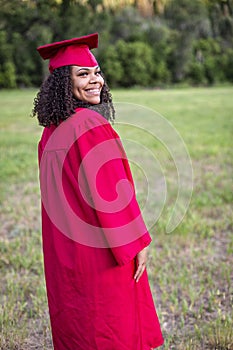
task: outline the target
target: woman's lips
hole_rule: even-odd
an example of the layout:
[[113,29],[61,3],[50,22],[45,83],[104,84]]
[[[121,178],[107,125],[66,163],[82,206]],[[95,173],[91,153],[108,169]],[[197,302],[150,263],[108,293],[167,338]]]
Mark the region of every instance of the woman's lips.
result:
[[98,95],[100,94],[100,89],[94,88],[96,89],[91,88],[93,89],[86,89],[85,92],[89,95],[95,95],[93,96]]

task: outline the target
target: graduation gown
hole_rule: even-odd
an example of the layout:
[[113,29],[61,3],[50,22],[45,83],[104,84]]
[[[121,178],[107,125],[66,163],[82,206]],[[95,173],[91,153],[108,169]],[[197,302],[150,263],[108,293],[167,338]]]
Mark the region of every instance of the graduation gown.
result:
[[44,129],[39,145],[40,181],[42,200],[42,232],[45,276],[54,350],[149,350],[162,345],[163,340],[148,281],[146,269],[138,283],[133,279],[136,267],[136,254],[151,243],[151,238],[143,221],[136,198],[132,177],[127,159],[119,137],[108,121],[99,114],[88,109],[78,108],[75,113],[57,127],[51,126]]

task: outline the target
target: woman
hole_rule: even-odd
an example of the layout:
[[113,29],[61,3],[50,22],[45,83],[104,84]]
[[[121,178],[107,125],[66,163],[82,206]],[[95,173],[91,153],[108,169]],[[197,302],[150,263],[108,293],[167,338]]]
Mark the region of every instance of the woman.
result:
[[136,198],[128,162],[119,137],[109,123],[115,116],[111,95],[95,58],[89,49],[98,47],[98,33],[39,47],[38,50],[43,59],[49,59],[50,74],[43,84],[34,102],[33,115],[37,115],[40,124],[45,127],[39,145],[40,179],[42,202],[42,230],[45,274],[52,333],[55,350],[149,350],[162,345],[163,340],[149,285],[145,267],[146,263],[147,249],[151,239],[143,221]]

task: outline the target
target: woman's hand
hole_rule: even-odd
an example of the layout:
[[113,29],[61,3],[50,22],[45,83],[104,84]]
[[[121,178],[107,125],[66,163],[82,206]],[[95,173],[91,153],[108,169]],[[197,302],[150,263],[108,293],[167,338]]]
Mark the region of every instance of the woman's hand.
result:
[[134,280],[135,278],[136,282],[138,282],[142,275],[146,267],[147,255],[147,247],[146,247],[138,253],[136,257],[136,261],[137,267],[136,272],[134,276]]

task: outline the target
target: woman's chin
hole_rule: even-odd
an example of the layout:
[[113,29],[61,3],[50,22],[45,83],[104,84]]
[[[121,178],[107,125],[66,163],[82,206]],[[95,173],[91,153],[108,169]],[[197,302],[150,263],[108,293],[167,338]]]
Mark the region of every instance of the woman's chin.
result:
[[94,104],[99,104],[100,102],[100,97],[97,97],[89,99],[86,101],[89,102],[91,104],[96,105]]

